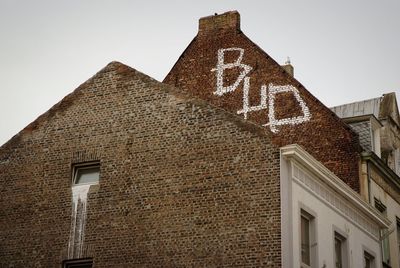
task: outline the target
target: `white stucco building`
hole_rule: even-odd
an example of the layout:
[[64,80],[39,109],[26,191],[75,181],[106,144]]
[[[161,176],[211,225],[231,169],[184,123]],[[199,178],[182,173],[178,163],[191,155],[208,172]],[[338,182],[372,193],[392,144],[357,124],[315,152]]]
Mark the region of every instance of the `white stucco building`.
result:
[[282,267],[382,267],[382,262],[380,246],[380,233],[384,232],[390,225],[389,221],[348,186],[298,145],[290,145],[281,148],[281,174],[282,218],[282,250],[283,254]]

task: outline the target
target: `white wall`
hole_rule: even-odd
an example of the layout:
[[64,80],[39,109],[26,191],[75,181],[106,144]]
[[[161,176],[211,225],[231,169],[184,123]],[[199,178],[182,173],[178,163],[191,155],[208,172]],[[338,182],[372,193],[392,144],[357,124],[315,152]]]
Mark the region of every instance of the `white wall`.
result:
[[390,259],[391,263],[390,263],[392,267],[400,267],[399,256],[399,251],[397,238],[396,221],[396,216],[400,219],[400,205],[388,194],[378,185],[371,179],[371,199],[378,198],[387,208],[387,215],[388,219],[392,222],[391,226],[390,231],[394,231],[389,235],[390,251]]
[[[341,193],[335,192],[344,184],[336,186],[318,178],[314,173],[308,172],[308,168],[289,158],[281,157],[281,183],[282,217],[282,242],[283,252],[282,261],[283,267],[300,267],[300,214],[302,209],[315,216],[316,226],[317,258],[317,265],[314,267],[334,267],[334,231],[338,231],[347,238],[348,256],[348,267],[363,267],[364,257],[363,258],[364,250],[367,250],[375,256],[375,267],[382,267],[379,237],[380,223],[377,223],[374,211],[360,198],[355,201]],[[362,210],[359,204],[353,204],[353,202],[364,202]],[[346,185],[346,191],[351,190],[354,196],[354,192]],[[367,210],[365,206],[369,207]]]
[[324,263],[328,267],[334,267],[334,234],[335,228],[346,235],[348,243],[348,255],[349,267],[363,267],[363,246],[366,247],[374,253],[376,258],[376,263],[381,263],[380,248],[378,241],[374,239],[364,231],[324,202],[312,194],[300,185],[293,181],[292,187],[292,207],[293,243],[293,267],[300,267],[300,235],[299,231],[300,221],[300,210],[308,208],[314,216],[315,214],[317,238],[317,253],[318,267],[323,267]]

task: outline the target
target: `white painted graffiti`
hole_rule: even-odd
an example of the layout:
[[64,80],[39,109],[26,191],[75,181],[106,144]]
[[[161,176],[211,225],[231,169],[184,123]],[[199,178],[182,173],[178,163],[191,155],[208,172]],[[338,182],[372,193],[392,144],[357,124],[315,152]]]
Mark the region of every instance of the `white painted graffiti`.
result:
[[[294,125],[302,123],[310,120],[311,116],[309,109],[303,100],[300,96],[299,91],[295,87],[290,85],[280,86],[275,86],[271,84],[268,87],[268,106],[269,110],[268,114],[269,122],[263,126],[270,126],[271,131],[275,133],[278,132],[276,126],[285,125]],[[299,104],[301,108],[303,115],[295,117],[279,119],[275,119],[275,103],[276,95],[280,93],[285,93],[287,92],[291,92]]]
[[261,85],[260,100],[260,104],[256,106],[250,106],[249,103],[249,90],[250,86],[249,81],[250,80],[247,76],[246,78],[248,78],[243,87],[243,109],[236,112],[239,114],[243,114],[244,115],[244,119],[247,119],[247,113],[255,111],[263,110],[268,108],[267,99],[267,89],[265,85]]
[[[218,49],[218,59],[217,68],[211,70],[217,72],[217,89],[214,94],[221,96],[226,93],[234,91],[239,85],[242,80],[245,79],[245,83],[249,78],[245,76],[252,70],[252,67],[241,63],[244,53],[244,49],[238,48],[229,48],[225,49]],[[234,83],[230,86],[224,87],[223,85],[224,69],[230,69],[234,68],[239,67],[243,69],[240,74]],[[239,56],[234,63],[224,63],[224,56],[226,51],[239,51]]]
[[[262,85],[260,91],[260,104],[255,106],[250,106],[249,96],[250,86],[250,77],[247,76],[253,68],[250,66],[242,63],[244,53],[244,49],[240,48],[227,48],[218,50],[218,60],[216,68],[214,68],[210,71],[216,71],[217,86],[214,94],[220,96],[230,92],[234,92],[238,88],[243,80],[243,108],[236,113],[243,114],[245,120],[247,119],[248,113],[261,110],[268,109],[268,116],[269,122],[262,126],[269,126],[271,131],[274,133],[278,132],[277,126],[288,125],[297,125],[309,121],[311,118],[311,114],[305,102],[301,97],[297,88],[290,85],[279,86],[271,84],[268,85],[268,95],[267,93],[267,85]],[[299,105],[303,114],[303,115],[294,117],[277,119],[275,115],[275,105],[276,95],[282,93],[292,93]],[[224,86],[224,70],[234,68],[240,68],[241,71],[236,80],[232,85]],[[238,51],[240,56],[232,63],[225,63],[225,51]]]

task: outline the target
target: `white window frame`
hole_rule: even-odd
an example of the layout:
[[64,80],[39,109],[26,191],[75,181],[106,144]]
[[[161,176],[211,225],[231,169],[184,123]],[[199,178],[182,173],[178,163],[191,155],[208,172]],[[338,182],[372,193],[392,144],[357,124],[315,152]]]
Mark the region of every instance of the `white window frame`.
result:
[[333,226],[333,247],[334,267],[336,267],[336,262],[335,264],[336,258],[336,254],[335,241],[336,239],[340,240],[341,244],[341,253],[342,259],[341,268],[348,268],[349,266],[349,252],[348,239],[348,235],[344,232],[335,226]]
[[[363,266],[363,268],[376,268],[376,257],[375,253],[366,247],[364,246],[362,246]],[[366,267],[366,263],[365,260],[367,256],[371,261],[370,266],[371,267]]]
[[[88,162],[84,163],[74,164],[72,168],[72,184],[73,186],[82,185],[88,185],[99,184],[100,178],[100,162],[98,161],[94,162]],[[90,169],[92,168],[98,168],[99,172],[99,179],[96,181],[85,183],[78,183],[77,181],[77,177],[79,170]]]
[[[310,209],[303,207],[305,206],[300,206],[299,221],[299,253],[300,267],[302,268],[306,268],[315,267],[317,264],[317,245],[316,214],[310,211]],[[302,256],[302,242],[303,242],[301,238],[301,223],[302,217],[303,217],[308,220],[309,224],[309,232],[310,254],[310,265],[303,263]]]
[[378,156],[381,157],[381,153],[380,134],[380,130],[382,126],[380,122],[374,117],[376,116],[371,116],[370,122],[371,128],[370,127],[371,144],[371,148],[374,153]]
[[[381,242],[381,250],[382,262],[388,265],[391,265],[390,259],[391,261],[391,256],[390,247],[389,236],[386,236]],[[374,198],[374,206],[382,215],[387,216],[387,207],[381,200],[375,197]],[[387,253],[388,261],[387,263],[386,260],[384,258]],[[385,231],[381,230],[381,236],[385,233],[383,232]],[[387,251],[385,250],[385,246],[387,247]]]

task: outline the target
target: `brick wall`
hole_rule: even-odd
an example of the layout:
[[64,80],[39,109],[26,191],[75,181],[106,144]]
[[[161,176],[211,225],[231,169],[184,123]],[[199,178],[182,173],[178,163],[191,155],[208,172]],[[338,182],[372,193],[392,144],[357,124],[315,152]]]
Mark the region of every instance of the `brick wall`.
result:
[[71,183],[71,166],[76,163],[97,160],[101,163],[100,183],[89,190],[83,257],[94,257],[94,267],[230,267],[235,266],[258,267],[281,267],[280,235],[279,150],[271,141],[265,129],[199,100],[191,99],[172,88],[155,81],[126,66],[113,62],[0,148],[0,267],[59,267],[67,255],[72,210]]
[[[267,54],[243,34],[240,29],[240,18],[238,12],[228,12],[220,15],[207,17],[200,19],[198,34],[186,49],[164,80],[164,82],[177,87],[191,94],[234,113],[238,112],[243,108],[245,79],[238,80],[239,75],[244,72],[244,65],[252,68],[245,76],[249,79],[249,105],[256,106],[261,103],[261,89],[264,85],[267,89],[267,97],[266,108],[251,112],[247,114],[247,119],[262,125],[271,124],[270,115],[274,115],[276,119],[303,117],[305,113],[292,91],[275,95],[274,110],[270,109],[269,98],[269,85],[280,86],[293,86],[298,90],[299,96],[310,112],[310,117],[302,123],[291,125],[278,125],[272,134],[274,145],[281,146],[296,143],[301,145],[311,154],[337,175],[355,190],[359,191],[358,167],[359,159],[359,147],[357,135],[333,113],[292,77],[276,62]],[[243,56],[240,60],[240,50],[224,51],[224,64],[241,62],[242,66],[227,67],[224,71],[221,81],[224,86],[234,85],[235,81],[240,82],[235,90],[222,94],[218,94],[218,50],[229,48],[238,48],[243,50]],[[266,125],[267,132],[272,130],[270,125]]]

